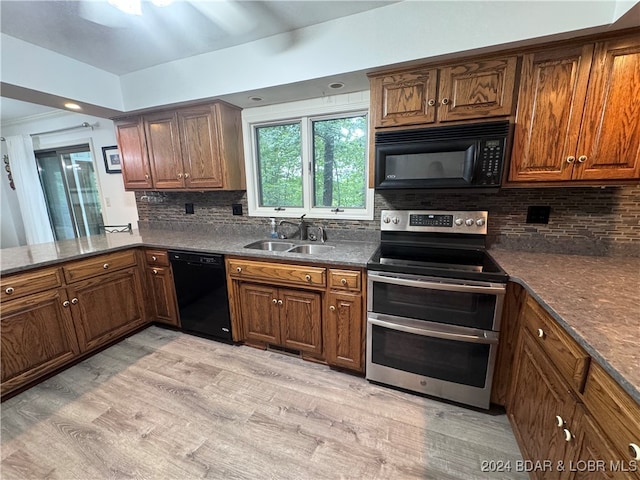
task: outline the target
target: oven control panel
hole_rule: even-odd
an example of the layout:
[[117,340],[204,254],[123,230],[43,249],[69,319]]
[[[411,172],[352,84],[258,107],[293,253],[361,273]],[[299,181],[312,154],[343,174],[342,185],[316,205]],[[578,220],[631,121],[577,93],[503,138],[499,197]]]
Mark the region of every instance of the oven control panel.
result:
[[484,211],[435,211],[401,210],[383,210],[381,213],[381,231],[390,231],[427,232],[461,233],[486,235],[487,231],[487,224],[488,212]]

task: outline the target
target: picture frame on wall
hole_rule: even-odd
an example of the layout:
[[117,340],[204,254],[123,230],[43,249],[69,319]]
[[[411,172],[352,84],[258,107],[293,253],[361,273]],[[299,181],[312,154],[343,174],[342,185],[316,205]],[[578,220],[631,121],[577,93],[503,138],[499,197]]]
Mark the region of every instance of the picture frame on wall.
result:
[[119,150],[117,146],[108,146],[106,147],[102,147],[102,152],[105,164],[106,172],[110,174],[122,172],[121,160],[121,156]]

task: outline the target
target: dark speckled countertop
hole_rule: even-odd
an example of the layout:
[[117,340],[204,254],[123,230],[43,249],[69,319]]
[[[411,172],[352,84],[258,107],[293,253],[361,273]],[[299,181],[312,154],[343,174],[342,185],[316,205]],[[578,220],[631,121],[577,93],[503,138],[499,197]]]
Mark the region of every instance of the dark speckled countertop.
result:
[[510,276],[512,280],[524,286],[551,314],[585,350],[605,368],[636,401],[640,403],[640,257],[600,257],[537,253],[493,249],[489,252]]
[[[640,258],[626,257],[599,257],[523,252],[509,250],[493,249],[489,252],[514,280],[523,285],[585,349],[594,358],[607,370],[636,401],[640,402]],[[246,244],[266,238],[264,234],[249,233],[222,226],[219,230],[207,233],[173,230],[146,230],[89,237],[52,243],[5,249],[0,250],[0,273],[3,275],[102,253],[140,246],[208,252],[232,255],[255,256],[256,258],[364,267],[378,246],[378,237],[369,242],[340,240],[326,242],[336,247],[328,252],[313,255],[263,251],[243,248]]]

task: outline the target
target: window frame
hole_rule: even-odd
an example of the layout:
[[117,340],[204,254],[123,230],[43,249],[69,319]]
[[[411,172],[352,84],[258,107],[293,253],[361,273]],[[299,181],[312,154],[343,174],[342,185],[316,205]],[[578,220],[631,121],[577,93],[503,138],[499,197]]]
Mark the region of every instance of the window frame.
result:
[[[306,218],[341,220],[372,220],[374,213],[374,190],[368,186],[369,170],[369,137],[371,128],[369,114],[369,91],[288,103],[247,109],[242,112],[248,204],[249,216],[292,218],[306,215]],[[365,185],[365,208],[345,208],[338,212],[334,211],[336,207],[314,207],[314,187],[312,121],[349,117],[351,116],[365,116],[367,120],[364,181]],[[299,121],[301,125],[301,143],[303,203],[303,207],[287,207],[283,210],[277,210],[278,207],[260,207],[259,202],[259,165],[257,155],[256,127],[275,126]]]

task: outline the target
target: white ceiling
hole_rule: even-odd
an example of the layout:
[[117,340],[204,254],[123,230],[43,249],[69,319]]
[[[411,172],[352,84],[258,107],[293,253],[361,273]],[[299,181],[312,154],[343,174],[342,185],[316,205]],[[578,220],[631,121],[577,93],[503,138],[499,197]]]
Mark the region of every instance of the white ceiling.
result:
[[397,2],[391,1],[318,1],[314,0],[298,1],[177,0],[165,7],[157,7],[147,0],[142,1],[142,16],[126,15],[104,0],[32,1],[1,0],[0,4],[1,12],[1,32],[115,74],[120,75],[176,60],[241,44],[366,11]]

